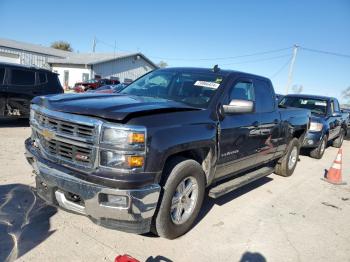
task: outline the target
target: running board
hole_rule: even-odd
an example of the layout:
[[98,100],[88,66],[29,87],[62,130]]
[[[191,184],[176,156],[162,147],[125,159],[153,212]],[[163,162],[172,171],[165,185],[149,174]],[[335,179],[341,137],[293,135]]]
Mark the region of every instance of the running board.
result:
[[269,175],[274,172],[274,168],[270,167],[263,167],[259,169],[242,175],[236,178],[220,184],[214,187],[209,190],[209,196],[212,198],[217,198],[236,189],[245,185],[258,179]]

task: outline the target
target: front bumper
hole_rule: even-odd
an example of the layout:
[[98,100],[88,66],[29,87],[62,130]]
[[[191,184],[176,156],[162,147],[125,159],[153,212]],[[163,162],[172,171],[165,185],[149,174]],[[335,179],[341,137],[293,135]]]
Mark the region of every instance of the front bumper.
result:
[[318,147],[323,136],[323,133],[321,132],[312,132],[308,131],[306,135],[303,142],[302,147],[303,148],[314,148]]
[[[106,227],[139,234],[145,233],[150,231],[151,221],[158,203],[160,188],[159,184],[153,184],[143,187],[145,188],[123,190],[93,183],[78,178],[72,174],[72,170],[44,159],[37,148],[33,144],[30,138],[25,142],[26,150],[26,157],[28,161],[34,168],[36,175],[37,192],[39,196],[51,204],[58,206],[70,211],[88,216],[96,223]],[[126,199],[125,205],[119,206],[114,206],[105,199],[110,195],[120,197]],[[78,196],[78,201],[72,200],[69,196]]]

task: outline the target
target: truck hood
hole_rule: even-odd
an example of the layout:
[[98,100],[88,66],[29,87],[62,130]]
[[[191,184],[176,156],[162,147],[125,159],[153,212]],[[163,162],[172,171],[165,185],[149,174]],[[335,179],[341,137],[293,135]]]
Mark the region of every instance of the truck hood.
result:
[[85,93],[80,95],[76,94],[67,94],[43,96],[36,97],[31,101],[33,103],[51,110],[68,113],[91,116],[123,122],[125,122],[132,117],[136,116],[183,111],[201,110],[198,108],[192,107],[182,103],[159,98],[133,96],[121,94],[107,94]]
[[320,116],[315,114],[311,114],[310,120],[313,122],[317,122],[322,123],[324,120],[324,118]]

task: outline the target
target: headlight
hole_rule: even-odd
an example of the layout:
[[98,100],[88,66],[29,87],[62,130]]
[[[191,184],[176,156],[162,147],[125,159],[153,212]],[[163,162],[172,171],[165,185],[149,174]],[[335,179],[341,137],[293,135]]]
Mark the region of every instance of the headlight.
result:
[[125,169],[142,168],[144,164],[144,156],[136,155],[127,155],[117,151],[104,150],[100,150],[100,165],[106,167],[120,169]]
[[129,148],[144,148],[145,144],[145,130],[122,129],[115,126],[109,125],[104,125],[102,131],[102,135],[101,142],[107,144],[111,145],[115,147],[126,149]]
[[309,130],[312,131],[321,131],[323,127],[323,124],[318,122],[312,122],[311,121]]
[[144,167],[146,144],[146,129],[141,127],[133,127],[127,128],[116,125],[108,124],[104,124],[102,128],[101,138],[100,157],[100,166],[118,169],[124,169],[128,170],[135,169],[139,169]]

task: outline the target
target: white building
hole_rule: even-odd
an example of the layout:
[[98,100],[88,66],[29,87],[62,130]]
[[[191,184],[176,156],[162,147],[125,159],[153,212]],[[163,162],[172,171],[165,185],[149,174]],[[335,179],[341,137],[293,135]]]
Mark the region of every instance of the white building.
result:
[[62,85],[72,87],[76,82],[80,82],[98,76],[104,78],[117,77],[122,81],[129,79],[133,80],[157,67],[154,63],[141,53],[77,53],[58,50],[53,48],[0,38],[0,62],[7,62],[40,67],[49,68],[58,73]]
[[122,83],[125,79],[129,79],[133,80],[146,73],[158,67],[155,64],[147,58],[142,53],[122,54],[105,54],[92,53],[88,54],[75,54],[66,58],[49,58],[48,61],[53,71],[59,73],[59,77],[62,84],[72,86],[77,82],[93,78],[97,76],[104,78],[118,77]]

